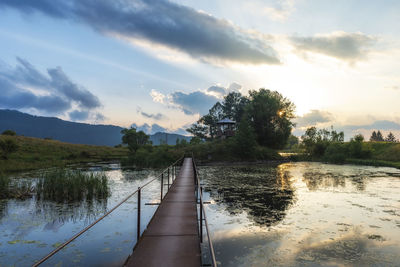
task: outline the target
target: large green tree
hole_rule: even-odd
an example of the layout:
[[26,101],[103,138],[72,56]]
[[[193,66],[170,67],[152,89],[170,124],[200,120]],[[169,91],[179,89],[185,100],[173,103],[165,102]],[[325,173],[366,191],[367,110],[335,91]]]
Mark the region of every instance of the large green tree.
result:
[[318,130],[316,127],[309,127],[301,138],[302,140],[302,144],[305,148],[307,152],[313,156],[317,156],[318,157],[323,156],[326,150],[330,144],[340,144],[344,142],[344,133],[335,131],[332,127],[331,130],[323,129]]
[[370,141],[377,142],[384,141],[384,139],[382,134],[379,129],[377,132],[373,131],[371,137],[370,136]]
[[392,132],[390,132],[385,139],[386,142],[398,142],[398,141]]
[[294,117],[295,106],[291,101],[284,97],[278,92],[265,89],[263,88],[257,91],[255,90],[249,92],[249,102],[246,108],[250,122],[255,132],[258,144],[272,148],[283,148],[287,142],[289,136],[294,125],[291,121]]
[[217,132],[217,122],[222,119],[227,118],[231,119],[239,123],[243,115],[245,110],[245,108],[249,101],[246,97],[237,92],[232,92],[224,97],[224,100],[213,105],[207,114],[201,117],[197,122],[187,129],[187,131],[193,134],[193,135],[202,139],[215,139]]
[[249,100],[238,92],[232,92],[230,93],[224,97],[224,100],[222,104],[223,110],[223,117],[231,119],[239,123],[240,122],[245,110],[245,106],[248,104]]
[[122,143],[128,145],[128,148],[131,152],[136,153],[136,152],[140,147],[150,143],[149,138],[149,136],[147,135],[142,131],[137,132],[135,128],[131,128],[129,129],[124,129],[120,132],[123,134],[122,139]]
[[208,133],[212,140],[216,135],[217,131],[217,122],[222,119],[223,119],[225,115],[223,109],[223,105],[219,102],[218,102],[210,109],[208,114],[204,116],[199,119],[198,124],[202,125],[206,125],[208,128]]
[[191,127],[185,130],[187,131],[192,134],[193,134],[193,136],[198,138],[199,139],[206,139],[208,136],[209,130],[208,126],[201,124],[198,122],[196,123],[191,125]]
[[244,115],[243,118],[239,124],[238,127],[237,131],[234,138],[235,146],[235,151],[237,155],[243,159],[250,159],[254,157],[254,154],[257,143],[256,140],[254,130],[251,126],[249,120],[248,120],[246,115]]

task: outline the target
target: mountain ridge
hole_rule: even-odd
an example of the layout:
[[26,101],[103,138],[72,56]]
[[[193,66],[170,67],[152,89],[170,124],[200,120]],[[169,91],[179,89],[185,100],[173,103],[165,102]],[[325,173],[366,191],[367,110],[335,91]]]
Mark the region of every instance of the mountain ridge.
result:
[[[65,142],[76,144],[98,145],[113,146],[120,144],[122,135],[120,131],[125,128],[119,126],[100,124],[92,124],[77,122],[66,121],[55,117],[48,117],[32,115],[15,110],[5,109],[0,109],[0,132],[10,129],[21,135],[39,138],[49,138]],[[191,137],[175,134],[157,132],[156,134],[150,135],[150,139],[153,143],[153,145],[158,145],[162,142],[159,140],[167,140],[169,145],[175,145],[177,139],[183,139],[190,141]],[[164,138],[166,134],[167,139]]]

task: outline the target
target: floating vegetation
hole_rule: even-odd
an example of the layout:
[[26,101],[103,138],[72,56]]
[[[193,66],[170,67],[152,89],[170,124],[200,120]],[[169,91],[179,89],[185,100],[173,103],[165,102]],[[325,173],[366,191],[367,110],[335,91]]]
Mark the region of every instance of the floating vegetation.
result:
[[286,211],[295,200],[294,196],[295,190],[292,184],[291,177],[285,167],[253,166],[228,166],[226,167],[220,166],[218,167],[199,167],[200,175],[206,183],[205,191],[210,193],[210,196],[218,203],[224,203],[228,212],[233,215],[246,211],[250,219],[259,225],[271,226],[281,221],[286,216]]
[[45,173],[39,178],[36,185],[37,197],[38,199],[49,200],[53,200],[59,202],[67,202],[85,200],[90,201],[94,199],[97,200],[104,199],[110,196],[111,192],[107,182],[107,176],[103,173],[87,173],[76,170],[57,169]]

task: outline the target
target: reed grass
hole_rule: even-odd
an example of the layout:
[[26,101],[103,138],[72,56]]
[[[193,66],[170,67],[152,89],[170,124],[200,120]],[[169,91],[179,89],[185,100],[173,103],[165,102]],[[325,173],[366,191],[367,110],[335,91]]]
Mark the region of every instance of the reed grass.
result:
[[31,197],[34,191],[34,189],[32,185],[32,181],[26,180],[21,180],[11,179],[11,178],[4,175],[0,174],[0,199],[14,198],[19,199],[24,199],[28,197]]
[[68,202],[85,200],[89,201],[94,200],[106,199],[111,193],[107,181],[107,176],[103,173],[86,173],[78,170],[56,169],[43,173],[42,175],[38,180],[36,186],[37,199],[50,200],[61,202]]
[[0,199],[5,199],[9,197],[10,191],[10,178],[5,176],[6,175],[0,174]]

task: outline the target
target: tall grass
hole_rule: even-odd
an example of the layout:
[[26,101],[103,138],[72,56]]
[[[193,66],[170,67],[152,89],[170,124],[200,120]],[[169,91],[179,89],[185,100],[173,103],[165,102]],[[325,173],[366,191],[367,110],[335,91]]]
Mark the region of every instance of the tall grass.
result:
[[11,178],[4,175],[0,174],[0,199],[15,198],[20,199],[24,199],[28,197],[32,196],[33,192],[32,182],[28,180],[21,180],[11,179]]
[[104,199],[111,195],[107,180],[105,173],[87,173],[75,170],[57,169],[44,173],[38,180],[36,185],[37,199],[50,200],[61,202],[67,202],[84,200],[85,198],[87,201]]
[[1,174],[0,175],[0,199],[4,199],[9,197],[10,191],[10,178],[5,176]]

